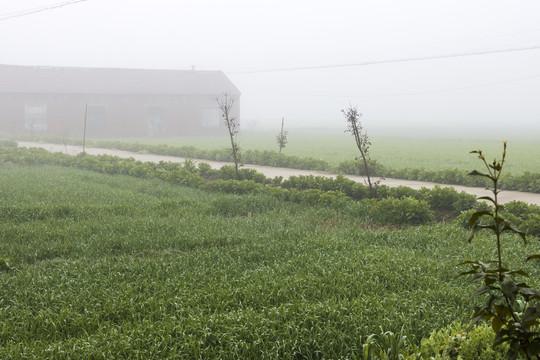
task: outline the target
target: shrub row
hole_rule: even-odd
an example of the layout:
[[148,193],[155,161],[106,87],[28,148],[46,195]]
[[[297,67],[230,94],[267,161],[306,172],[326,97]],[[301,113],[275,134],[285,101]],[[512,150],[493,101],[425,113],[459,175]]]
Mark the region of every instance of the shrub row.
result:
[[[281,200],[307,205],[321,204],[381,225],[425,224],[434,220],[444,220],[454,218],[463,212],[472,209],[476,203],[475,196],[449,188],[442,188],[437,186],[433,189],[424,188],[417,190],[402,186],[393,188],[379,185],[374,193],[370,193],[368,187],[339,175],[335,178],[316,176],[294,176],[284,181],[279,177],[270,179],[252,169],[240,169],[241,181],[235,180],[234,166],[226,165],[218,170],[213,169],[207,164],[201,163],[197,166],[188,159],[182,164],[162,161],[158,163],[146,162],[106,155],[94,156],[80,154],[74,157],[59,153],[54,154],[42,149],[1,148],[1,162],[28,164],[51,164],[81,168],[113,175],[118,174],[144,178],[157,178],[175,184],[224,193],[239,194],[257,193],[270,195]],[[540,214],[533,211],[529,213],[526,205],[520,205],[520,212],[514,211],[520,220],[515,223],[524,225],[524,229],[533,234],[540,232],[538,222]]]
[[309,175],[311,176],[293,176],[282,182],[282,187],[290,189],[293,188],[300,190],[311,189],[317,189],[325,191],[338,191],[343,193],[354,200],[360,200],[372,197],[383,199],[391,198],[396,199],[404,199],[408,198],[420,201],[424,201],[442,218],[451,217],[455,217],[463,211],[473,208],[476,202],[475,196],[463,192],[459,192],[452,188],[442,188],[436,185],[433,189],[423,188],[419,190],[415,190],[409,187],[399,186],[394,188],[383,185],[377,186],[373,194],[371,195],[368,187],[362,184],[346,178],[342,174],[334,178]]
[[[281,184],[281,178],[269,179],[251,169],[241,169],[242,180],[232,180],[234,173],[232,166],[225,166],[218,170],[213,170],[206,164],[201,164],[196,168],[191,161],[187,161],[183,164],[167,162],[153,163],[121,158],[107,155],[93,156],[80,154],[74,157],[59,153],[53,154],[41,149],[3,148],[0,153],[2,162],[26,164],[51,164],[81,168],[113,175],[118,174],[144,178],[158,178],[171,183],[213,191],[236,194],[264,193],[280,199],[306,205],[321,204],[373,221],[381,225],[404,224],[413,223],[417,224],[429,222],[433,219],[433,213],[426,201],[410,198],[380,203],[375,200],[366,198],[362,201],[356,201],[336,186],[332,189],[304,188],[299,189],[274,186]],[[367,193],[365,186],[339,176],[337,180],[331,179],[326,181],[340,183],[345,187],[353,188],[356,184],[362,193]],[[319,183],[325,181],[324,177],[312,177],[313,183]],[[389,211],[393,213],[392,217],[385,217],[384,213]]]
[[467,172],[457,169],[433,170],[427,170],[423,168],[417,168],[413,169],[384,169],[384,176],[392,178],[404,179],[421,181],[457,185],[461,185],[475,187],[485,187],[487,184],[483,178],[480,178],[471,176],[467,176]]
[[[175,147],[164,144],[156,145],[151,145],[136,143],[125,143],[117,141],[97,141],[93,143],[95,147],[110,148],[134,152],[140,152],[145,151],[153,154],[189,158],[193,158],[216,161],[232,162],[233,159],[229,149],[222,149],[204,150],[189,146]],[[295,156],[280,154],[274,151],[247,150],[242,152],[242,161],[246,163],[266,166],[283,167],[308,170],[329,171],[334,170],[328,162],[312,158],[303,158]]]
[[[335,172],[350,175],[363,175],[363,168],[358,166],[358,162],[353,160],[342,161],[336,167],[326,161],[312,158],[303,158],[296,156],[280,154],[274,151],[245,150],[242,155],[243,162],[256,165],[285,167],[297,169]],[[467,172],[459,169],[431,170],[419,168],[388,169],[374,160],[371,164],[373,171],[372,176],[422,181],[445,184],[460,185],[475,187],[486,187],[486,182],[482,178],[467,176]],[[88,146],[102,147],[135,152],[146,152],[161,155],[229,162],[233,161],[229,149],[202,150],[191,146],[176,147],[167,145],[154,145],[135,143],[126,143],[118,141],[87,141]],[[536,193],[540,193],[540,173],[525,172],[519,175],[504,174],[500,184],[502,189]],[[28,140],[41,140],[54,143],[68,143],[81,146],[81,141],[69,139],[58,136],[51,136],[19,135],[16,137]]]
[[[357,161],[351,160],[343,161],[335,167],[323,160],[286,155],[272,151],[246,150],[242,155],[244,163],[267,166],[275,166],[306,170],[329,171],[352,175],[364,175],[363,167],[359,167]],[[467,176],[467,172],[459,169],[431,170],[420,168],[389,169],[379,164],[375,161],[372,161],[373,176],[422,181],[446,184],[461,185],[475,187],[483,187],[487,185],[483,178]],[[229,149],[209,150],[201,150],[194,147],[174,147],[166,145],[151,145],[104,141],[95,142],[96,146],[136,152],[145,151],[155,154],[220,161],[232,161]],[[505,174],[501,181],[501,189],[540,193],[540,173],[526,172],[520,175]]]

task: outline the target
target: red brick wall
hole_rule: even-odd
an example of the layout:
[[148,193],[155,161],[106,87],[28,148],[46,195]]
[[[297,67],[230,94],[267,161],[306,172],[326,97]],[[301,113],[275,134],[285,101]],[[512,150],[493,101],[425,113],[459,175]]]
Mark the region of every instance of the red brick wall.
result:
[[[162,107],[162,115],[163,123],[161,129],[161,136],[172,136],[193,135],[213,133],[225,133],[223,122],[220,118],[218,128],[203,128],[201,124],[203,108],[217,107],[216,97],[211,95],[207,96],[140,95],[104,95],[52,94],[41,95],[15,94],[0,94],[0,132],[19,133],[29,132],[25,127],[25,105],[37,106],[45,105],[47,114],[47,130],[37,132],[49,134],[69,136],[82,136],[84,127],[86,103],[90,106],[105,106],[104,125],[99,130],[95,127],[91,130],[95,133],[86,135],[92,137],[145,136],[149,135],[148,122],[149,113],[148,106]],[[234,116],[239,117],[239,102],[233,110]]]

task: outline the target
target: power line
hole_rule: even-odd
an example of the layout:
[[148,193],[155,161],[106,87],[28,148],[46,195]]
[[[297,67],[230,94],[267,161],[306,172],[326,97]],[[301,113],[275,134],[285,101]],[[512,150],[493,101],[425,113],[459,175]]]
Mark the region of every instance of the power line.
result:
[[363,66],[396,63],[420,61],[441,59],[472,56],[493,54],[534,50],[540,49],[540,45],[535,46],[515,48],[491,50],[486,50],[480,51],[449,54],[419,57],[405,58],[363,62],[344,64],[323,65],[295,67],[261,70],[230,72],[228,74],[248,74],[263,73],[282,72],[293,71],[314,70]]
[[66,1],[61,3],[57,3],[35,8],[13,12],[5,14],[0,15],[0,21],[8,20],[12,18],[21,17],[36,13],[55,9],[82,2],[89,1],[87,0],[72,0],[70,1]]
[[442,89],[429,90],[403,93],[385,94],[363,95],[350,95],[328,94],[312,94],[295,92],[291,92],[264,90],[273,93],[281,93],[302,96],[330,97],[339,98],[373,98],[396,97],[410,96],[441,93],[449,92],[493,86],[527,80],[535,78],[540,78],[540,74],[530,76],[488,83],[465,86]]
[[370,98],[381,97],[390,97],[411,96],[429,94],[441,93],[457,91],[471,89],[494,86],[504,84],[522,81],[540,77],[540,74],[530,76],[513,79],[506,80],[495,82],[473,85],[458,87],[443,89],[430,90],[414,92],[406,93],[385,94],[375,95],[353,96],[349,96],[352,97]]

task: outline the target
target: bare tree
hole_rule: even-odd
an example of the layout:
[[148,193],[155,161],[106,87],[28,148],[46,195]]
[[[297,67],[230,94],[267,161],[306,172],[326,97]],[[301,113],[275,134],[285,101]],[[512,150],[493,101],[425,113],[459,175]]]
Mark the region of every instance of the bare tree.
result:
[[281,130],[279,134],[279,135],[276,136],[276,140],[279,146],[279,154],[281,154],[283,148],[286,146],[287,142],[287,137],[288,131],[285,131],[284,128],[284,118],[282,118]]
[[241,164],[241,150],[239,146],[236,141],[236,137],[238,133],[240,128],[240,124],[238,118],[232,117],[231,112],[236,100],[232,97],[231,97],[226,93],[220,98],[216,99],[223,118],[228,131],[231,143],[231,154],[234,160],[237,179],[240,180],[239,166],[240,168]]
[[370,160],[369,155],[369,147],[372,145],[366,133],[363,129],[360,119],[362,114],[358,112],[357,108],[350,105],[347,109],[341,110],[345,117],[348,125],[346,132],[350,132],[355,138],[356,144],[359,150],[361,155],[366,176],[368,185],[372,192],[374,185],[371,180],[371,174],[372,170],[369,164]]

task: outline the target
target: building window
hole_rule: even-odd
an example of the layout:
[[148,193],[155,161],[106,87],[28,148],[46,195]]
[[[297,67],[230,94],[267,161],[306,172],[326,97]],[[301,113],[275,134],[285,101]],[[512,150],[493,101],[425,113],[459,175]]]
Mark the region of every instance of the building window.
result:
[[220,122],[222,121],[222,117],[219,108],[203,108],[202,111],[202,116],[201,123],[202,127],[209,128],[216,128],[220,126]]
[[47,109],[45,105],[25,105],[25,129],[32,131],[47,131]]
[[90,136],[103,134],[106,129],[106,106],[100,105],[87,105],[86,124],[86,131]]
[[148,136],[160,136],[164,134],[164,115],[165,111],[164,107],[160,106],[147,106],[147,118]]

